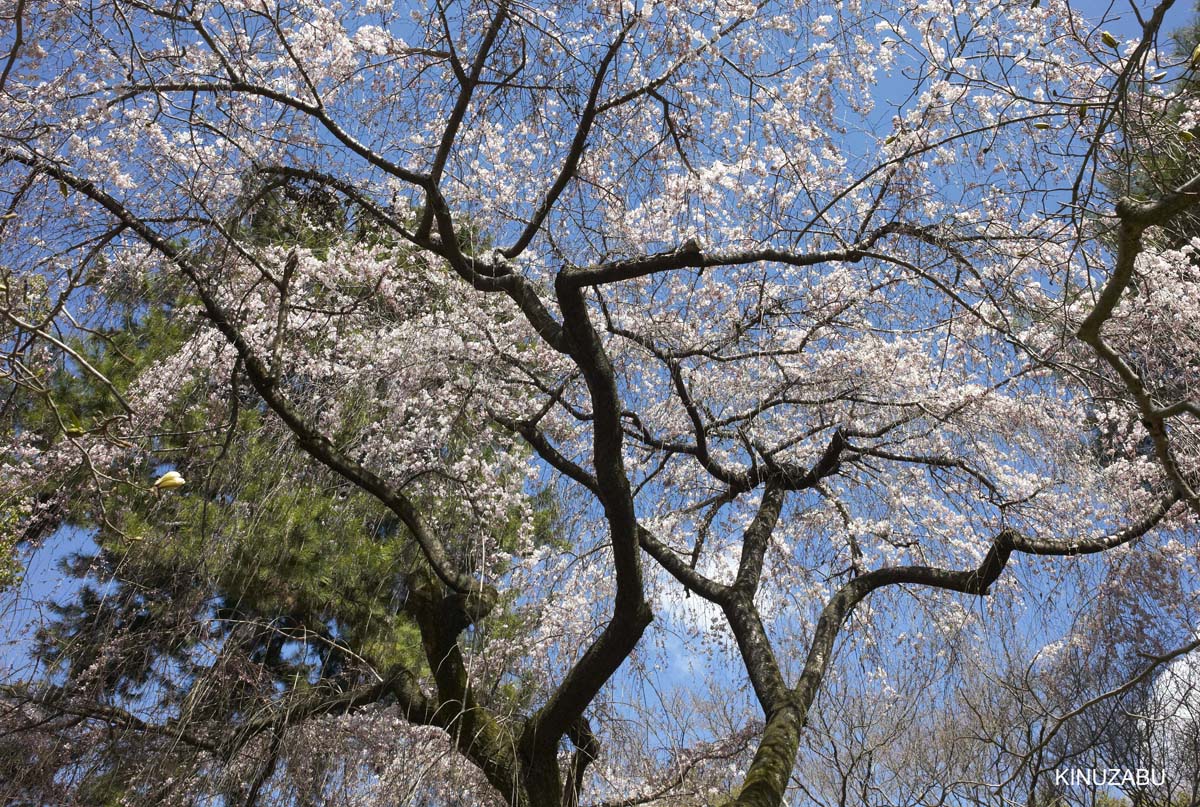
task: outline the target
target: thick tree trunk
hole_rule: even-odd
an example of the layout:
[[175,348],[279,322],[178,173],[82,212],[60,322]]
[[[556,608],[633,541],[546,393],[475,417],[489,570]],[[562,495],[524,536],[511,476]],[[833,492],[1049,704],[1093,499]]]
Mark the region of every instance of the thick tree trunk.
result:
[[763,735],[742,789],[734,799],[726,803],[725,807],[778,807],[782,802],[797,755],[801,730],[805,724],[805,713],[797,704],[789,703],[776,710],[768,719],[764,729]]

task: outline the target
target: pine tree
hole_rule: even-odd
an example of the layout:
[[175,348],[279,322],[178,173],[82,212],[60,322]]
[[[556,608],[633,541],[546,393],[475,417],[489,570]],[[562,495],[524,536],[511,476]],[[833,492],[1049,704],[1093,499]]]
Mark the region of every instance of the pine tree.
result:
[[[87,530],[95,550],[64,559],[64,570],[79,583],[71,600],[53,605],[54,618],[35,638],[41,678],[6,693],[72,710],[71,702],[153,714],[191,731],[199,742],[190,746],[167,737],[90,737],[86,763],[71,754],[53,764],[23,764],[20,749],[0,749],[1,776],[44,795],[58,782],[68,782],[74,797],[96,805],[154,800],[146,782],[167,776],[209,778],[205,789],[220,791],[226,778],[240,782],[228,804],[250,798],[249,788],[278,767],[281,728],[260,716],[287,709],[337,712],[348,695],[399,669],[426,676],[429,671],[411,611],[413,588],[430,585],[430,576],[395,513],[299,451],[243,379],[236,363],[231,378],[192,379],[170,402],[139,473],[148,486],[114,485],[101,496],[55,497],[55,490],[83,489],[90,469],[82,466],[45,484],[41,496],[58,507],[26,540],[42,539],[56,530]],[[40,395],[22,388],[6,409],[8,427],[26,430],[45,446],[103,433],[122,414],[113,389],[124,392],[197,336],[200,321],[179,315],[191,302],[184,287],[154,275],[128,288],[106,312],[111,328],[73,336],[72,346],[114,389],[62,362]],[[248,189],[243,210],[229,224],[249,243],[265,249],[305,249],[320,257],[337,243],[369,241],[390,248],[384,236],[322,193],[295,182]],[[478,649],[519,632],[521,620],[512,609],[499,608],[472,636]],[[474,529],[461,502],[429,496],[420,504],[453,534]],[[509,552],[518,550],[519,513],[491,523],[492,540]],[[531,498],[543,544],[556,512],[551,494],[547,490]],[[496,707],[518,709],[515,692],[498,670],[488,689]],[[188,481],[173,491],[150,491],[148,482],[171,468]],[[80,743],[76,719],[47,724],[61,744]],[[477,435],[465,434],[446,451],[490,451]],[[214,409],[210,387],[223,384],[228,393],[222,409]],[[473,564],[467,538],[453,549],[464,567]],[[208,750],[204,738],[232,726],[237,730]],[[279,380],[300,390],[306,381],[297,375]],[[374,413],[364,407],[358,419],[366,424]],[[339,437],[353,441],[353,421]]]

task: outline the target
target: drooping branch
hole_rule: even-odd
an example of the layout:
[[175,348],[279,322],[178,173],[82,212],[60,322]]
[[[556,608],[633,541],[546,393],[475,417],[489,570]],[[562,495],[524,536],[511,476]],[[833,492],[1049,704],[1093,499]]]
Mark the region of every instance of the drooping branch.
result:
[[728,760],[742,754],[760,727],[754,723],[750,723],[721,742],[708,744],[691,750],[686,756],[686,762],[678,766],[677,772],[662,784],[649,790],[622,798],[616,798],[589,805],[588,807],[638,807],[642,805],[668,801],[681,795],[691,794],[675,792],[682,788],[695,769],[703,762]]
[[1033,757],[1040,755],[1069,722],[1100,704],[1123,695],[1133,690],[1147,680],[1164,666],[1189,654],[1200,648],[1200,638],[1164,653],[1146,656],[1148,663],[1138,672],[1117,685],[1097,694],[1064,713],[1052,717],[1048,727],[1042,729],[1031,747],[1023,753],[1021,762],[1006,779],[997,784],[1002,787],[1015,780]]
[[220,743],[204,736],[199,735],[183,724],[187,721],[179,720],[161,724],[152,723],[125,709],[107,704],[82,700],[60,686],[50,685],[38,690],[26,685],[0,684],[0,696],[17,706],[27,704],[47,709],[59,714],[69,715],[89,720],[96,720],[116,728],[163,736],[206,752],[217,753],[220,749]]
[[278,89],[254,83],[236,77],[228,81],[165,81],[131,85],[113,99],[113,105],[147,94],[173,93],[204,94],[219,96],[239,93],[263,98],[313,118],[340,143],[371,165],[404,182],[427,190],[431,184],[429,176],[406,168],[390,160],[357,140],[339,124],[319,102],[309,102]]
[[504,293],[516,304],[532,327],[546,343],[559,352],[566,352],[561,326],[549,312],[531,283],[513,269],[512,265],[495,251],[483,256],[464,255],[457,244],[456,227],[449,207],[435,188],[430,195],[432,200],[426,209],[433,212],[439,225],[438,237],[411,231],[389,211],[352,183],[314,169],[279,165],[256,167],[256,172],[265,175],[302,179],[335,190],[409,243],[443,258],[460,277],[479,291]]
[[208,319],[234,348],[242,361],[246,376],[266,403],[292,431],[302,449],[315,459],[377,498],[399,517],[418,544],[431,568],[440,579],[454,590],[469,597],[473,618],[480,618],[494,607],[497,596],[494,588],[482,585],[463,572],[455,570],[441,541],[428,530],[411,500],[378,476],[348,457],[295,407],[283,392],[271,370],[245,338],[232,318],[208,286],[201,270],[186,253],[137,216],[122,203],[90,181],[81,179],[51,163],[4,149],[0,153],[4,159],[18,162],[62,182],[86,196],[117,219],[146,244],[173,264],[189,279],[202,303]]
[[26,322],[12,312],[9,307],[0,308],[0,315],[21,330],[45,340],[66,354],[104,387],[128,414],[133,412],[129,403],[108,377],[95,367],[78,351],[43,328],[31,323]]
[[290,698],[243,725],[237,726],[219,750],[224,757],[229,758],[254,737],[265,731],[281,732],[287,727],[297,725],[317,716],[346,714],[358,708],[379,702],[390,697],[394,699],[408,722],[420,725],[438,725],[439,711],[422,690],[414,673],[402,665],[381,680],[368,685],[341,692],[324,692],[320,690],[306,693],[302,699]]

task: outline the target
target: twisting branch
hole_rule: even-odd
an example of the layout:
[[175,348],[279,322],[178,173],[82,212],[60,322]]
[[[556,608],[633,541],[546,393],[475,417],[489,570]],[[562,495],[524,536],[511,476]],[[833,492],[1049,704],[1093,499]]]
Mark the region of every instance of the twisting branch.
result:
[[732,588],[752,600],[757,589],[762,575],[764,557],[784,503],[786,492],[777,482],[768,481],[758,510],[753,520],[744,532],[738,572]]
[[[479,85],[480,78],[488,57],[508,17],[509,9],[507,2],[501,1],[485,32],[482,42],[472,63],[469,75],[463,73],[458,58],[453,59],[460,84],[460,89],[453,108],[447,119],[440,143],[429,171],[429,183],[435,186],[441,182],[444,170],[460,128],[468,110],[475,90]],[[417,237],[426,237],[433,223],[431,211],[427,206],[417,227]],[[448,44],[454,47],[443,9],[441,13]]]
[[[796,685],[786,695],[762,702],[768,717],[763,737],[742,789],[733,803],[742,807],[772,807],[781,803],[798,747],[800,733],[832,657],[834,645],[842,626],[856,606],[874,591],[888,586],[913,585],[985,597],[1006,567],[1013,552],[1044,556],[1073,556],[1103,552],[1139,538],[1155,527],[1179,500],[1178,493],[1172,493],[1159,501],[1143,518],[1124,528],[1104,535],[1063,541],[1026,536],[1014,530],[1004,530],[997,534],[982,562],[975,569],[953,570],[930,566],[887,567],[867,572],[843,585],[824,606],[815,629],[803,670]],[[773,670],[765,664],[760,674],[773,677]]]
[[4,92],[10,74],[16,62],[20,50],[25,43],[24,38],[24,19],[26,0],[17,0],[13,12],[14,40],[5,60],[4,68],[0,73],[0,93]]
[[571,356],[582,372],[590,394],[594,416],[592,442],[596,482],[611,540],[616,587],[612,616],[598,636],[565,675],[546,703],[531,716],[522,732],[520,747],[530,773],[531,789],[542,793],[561,792],[555,760],[558,742],[636,646],[653,615],[645,599],[634,501],[622,454],[623,436],[620,399],[613,366],[590,319],[583,294],[576,288],[560,284],[555,286]]
[[564,790],[560,804],[564,807],[578,807],[579,799],[587,769],[600,754],[600,744],[586,718],[580,717],[572,726],[568,732],[568,736],[576,749],[571,757],[564,783]]
[[574,176],[585,152],[591,130],[598,112],[599,95],[610,67],[630,31],[639,20],[635,14],[623,27],[600,61],[588,93],[587,102],[581,114],[576,130],[564,161],[556,177],[521,234],[515,243],[501,252],[507,258],[512,259],[524,252],[540,230],[557,200]]
[[1114,371],[1133,398],[1153,441],[1156,456],[1181,497],[1196,511],[1200,513],[1200,498],[1192,482],[1186,478],[1176,462],[1170,443],[1166,424],[1169,418],[1187,412],[1196,412],[1195,402],[1186,401],[1163,407],[1158,406],[1142,378],[1104,339],[1101,331],[1133,281],[1136,257],[1142,252],[1142,235],[1148,227],[1164,223],[1177,214],[1200,203],[1200,173],[1171,192],[1154,201],[1140,202],[1127,198],[1119,200],[1116,210],[1118,221],[1116,260],[1111,274],[1101,290],[1094,305],[1077,330],[1077,337],[1090,346],[1097,356]]

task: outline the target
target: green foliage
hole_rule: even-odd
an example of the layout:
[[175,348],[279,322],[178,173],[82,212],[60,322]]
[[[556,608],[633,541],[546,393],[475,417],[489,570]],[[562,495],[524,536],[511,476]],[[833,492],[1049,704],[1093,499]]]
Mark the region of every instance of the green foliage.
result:
[[17,537],[21,520],[21,514],[14,508],[9,507],[0,501],[0,592],[5,591],[20,579],[22,567],[18,557],[18,546]]
[[[1148,119],[1131,113],[1123,116],[1120,121],[1125,133],[1123,164],[1110,176],[1109,183],[1118,193],[1144,199],[1156,198],[1195,176],[1200,162],[1200,125],[1188,129],[1181,120],[1188,103],[1194,103],[1200,91],[1200,71],[1189,69],[1167,89],[1178,94],[1177,101],[1167,115],[1156,115]],[[1155,230],[1151,235],[1160,247],[1177,248],[1200,235],[1200,214],[1193,210],[1175,217],[1166,225]],[[1190,24],[1174,32],[1171,37],[1173,56],[1187,61],[1200,40],[1200,17]]]
[[346,237],[350,212],[335,195],[320,186],[279,178],[269,181],[247,178],[239,213],[233,225],[234,234],[245,243],[258,246],[281,244],[311,249],[320,256],[337,240]]
[[[154,709],[192,720],[235,721],[313,689],[343,691],[403,665],[418,674],[428,672],[417,627],[405,610],[411,577],[424,575],[424,563],[399,520],[377,501],[310,459],[235,370],[233,379],[218,379],[229,400],[215,406],[209,380],[196,380],[177,391],[142,468],[122,469],[124,478],[146,479],[146,487],[113,483],[102,496],[75,496],[57,524],[91,531],[96,551],[67,560],[67,571],[83,583],[73,601],[56,605],[56,619],[38,635],[36,653],[55,679],[104,701],[154,703]],[[200,324],[177,313],[190,302],[182,290],[154,277],[112,300],[105,330],[75,335],[70,346],[122,391],[184,346]],[[114,392],[91,375],[66,362],[57,369],[42,395],[26,394],[17,420],[46,444],[104,434],[123,412]],[[347,211],[314,191],[278,186],[257,190],[255,203],[240,223],[249,242],[327,248],[337,237],[349,237]],[[468,535],[472,527],[461,501],[416,493],[420,508],[449,535]],[[523,625],[508,601],[471,635],[477,644],[518,635]],[[100,765],[85,785],[97,805],[119,801],[125,784],[118,770]],[[553,498],[547,491],[534,499],[539,540],[548,540],[556,515]],[[515,511],[492,526],[493,540],[515,551],[521,515]],[[334,440],[349,439],[374,417],[373,403],[364,401]],[[148,482],[171,468],[189,481],[176,491],[151,492]],[[496,681],[489,696],[520,709],[518,683]],[[46,487],[84,487],[86,472],[82,467]],[[490,452],[476,437],[465,437],[445,450]],[[470,559],[468,544],[448,546],[461,562]]]

